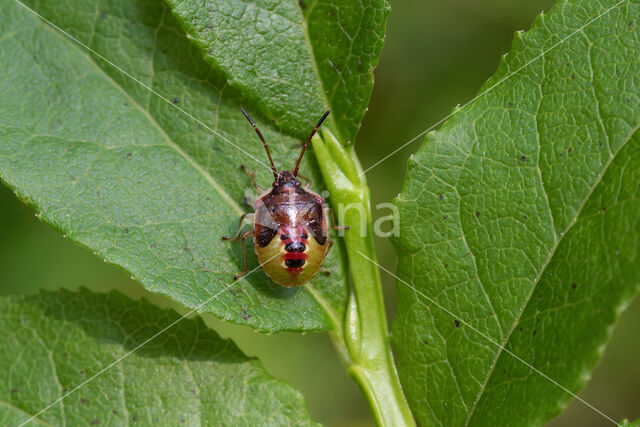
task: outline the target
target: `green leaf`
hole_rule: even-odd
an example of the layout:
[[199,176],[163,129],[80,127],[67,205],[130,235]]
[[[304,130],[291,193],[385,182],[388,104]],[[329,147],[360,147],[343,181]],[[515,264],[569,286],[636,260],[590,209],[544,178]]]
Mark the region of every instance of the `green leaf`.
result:
[[[248,177],[238,167],[243,164],[256,171],[259,182],[268,187],[273,178],[269,170],[255,160],[267,162],[262,146],[239,109],[251,103],[206,64],[197,48],[191,44],[164,3],[143,1],[87,2],[77,1],[27,1],[38,13],[137,79],[133,79],[42,21],[16,2],[8,2],[0,20],[0,178],[37,211],[40,218],[106,260],[127,269],[147,290],[170,296],[183,304],[262,331],[328,330],[340,323],[346,300],[345,272],[339,245],[335,245],[324,265],[333,273],[330,277],[319,276],[299,290],[278,287],[259,270],[234,285],[231,278],[243,268],[239,245],[219,240],[221,236],[235,233],[247,190],[255,197]],[[277,132],[256,113],[256,118],[272,149],[277,166],[290,167],[299,153],[299,140]],[[315,191],[322,191],[320,174],[312,156],[307,156],[301,170],[313,179]],[[258,266],[252,248],[247,244],[250,269]]]
[[[245,357],[232,341],[222,339],[199,318],[182,320],[154,338],[156,334],[181,318],[175,311],[159,309],[145,300],[134,301],[119,293],[95,294],[87,290],[76,291],[40,292],[36,295],[0,298],[0,325],[3,347],[0,358],[1,372],[5,373],[0,379],[0,422],[4,425],[19,425],[67,393],[87,382],[40,415],[38,420],[47,425],[127,425],[131,423],[174,425],[258,425],[277,424],[314,425],[307,412],[302,396],[289,385],[267,374],[258,360]],[[123,360],[100,373],[119,358]]]
[[208,63],[226,75],[231,86],[238,88],[261,109],[267,117],[275,120],[280,128],[299,137],[306,137],[324,110],[331,109],[328,126],[333,126],[344,142],[353,142],[367,107],[373,85],[373,72],[382,48],[389,9],[388,0],[367,0],[356,2],[347,2],[332,0],[289,0],[278,2],[263,0],[248,2],[229,1],[167,0],[185,29],[202,51]]
[[[583,387],[603,350],[619,314],[636,292],[640,280],[640,109],[640,21],[640,3],[627,0],[582,29],[585,24],[617,3],[573,0],[559,2],[548,15],[540,15],[526,34],[517,33],[511,51],[482,90],[491,89],[453,116],[439,131],[430,134],[417,154],[412,157],[403,191],[397,201],[401,214],[401,235],[397,243],[400,278],[452,313],[453,317],[399,281],[399,313],[393,328],[400,377],[413,412],[423,425],[513,425],[539,425],[559,412],[572,396],[497,346],[496,342],[574,393]],[[493,343],[471,328],[489,337]]]

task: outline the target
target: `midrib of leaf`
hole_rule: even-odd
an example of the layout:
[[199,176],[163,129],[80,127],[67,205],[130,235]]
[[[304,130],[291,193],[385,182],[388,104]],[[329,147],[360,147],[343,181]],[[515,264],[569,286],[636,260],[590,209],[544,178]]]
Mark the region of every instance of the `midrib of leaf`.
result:
[[[150,113],[131,97],[127,91],[121,86],[97,64],[92,56],[87,54],[87,48],[74,39],[70,39],[66,34],[62,34],[61,30],[53,28],[51,24],[46,22],[41,25],[46,28],[50,33],[54,34],[66,44],[72,47],[84,57],[89,60],[88,62],[115,88],[145,116],[149,122],[160,134],[165,140],[168,146],[187,161],[213,188],[217,192],[222,196],[238,215],[246,213],[229,195],[205,169],[200,165],[190,156],[181,149],[180,146],[173,141]],[[155,95],[150,91],[150,97]],[[105,58],[110,65],[112,63]],[[137,80],[136,83],[140,84]]]
[[[520,319],[532,296],[541,278],[560,244],[576,222],[581,213],[583,208],[589,200],[594,191],[598,186],[609,167],[621,151],[631,139],[634,133],[640,129],[640,125],[637,125],[628,135],[615,153],[610,156],[602,170],[593,183],[569,224],[560,234],[559,239],[557,236],[548,256],[542,265],[540,271],[535,278],[530,291],[516,316],[510,329],[499,347],[486,375],[485,379],[481,385],[465,422],[465,426],[469,424],[477,405],[501,355],[511,336],[516,327],[519,323]],[[543,187],[543,192],[548,201],[547,190]],[[553,221],[553,216],[549,205],[549,214]],[[608,141],[610,136],[605,132]]]

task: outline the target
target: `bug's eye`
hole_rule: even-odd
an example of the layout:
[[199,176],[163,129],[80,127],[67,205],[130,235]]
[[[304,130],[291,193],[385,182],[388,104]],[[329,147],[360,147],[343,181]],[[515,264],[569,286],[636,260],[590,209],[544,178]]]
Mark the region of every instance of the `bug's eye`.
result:
[[278,187],[278,185],[279,185],[277,181],[274,181],[272,185],[274,187]]

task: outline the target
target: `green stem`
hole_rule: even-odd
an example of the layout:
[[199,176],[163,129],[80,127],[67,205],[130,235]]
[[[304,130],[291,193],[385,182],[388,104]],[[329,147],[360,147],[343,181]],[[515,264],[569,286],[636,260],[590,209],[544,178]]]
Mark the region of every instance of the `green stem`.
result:
[[352,146],[344,148],[330,131],[325,129],[311,141],[330,195],[332,206],[336,211],[341,224],[347,225],[351,228],[343,233],[353,285],[350,291],[347,312],[342,331],[330,335],[345,364],[349,374],[358,384],[366,397],[377,423],[382,426],[416,426],[402,390],[393,361],[388,335],[387,324],[379,272],[375,264],[364,257],[376,260],[372,225],[369,190]]

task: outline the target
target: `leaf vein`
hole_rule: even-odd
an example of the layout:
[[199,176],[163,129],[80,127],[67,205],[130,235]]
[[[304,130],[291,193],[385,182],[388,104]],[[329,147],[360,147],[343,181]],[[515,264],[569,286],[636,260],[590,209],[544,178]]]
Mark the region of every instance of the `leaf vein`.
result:
[[[552,259],[563,238],[561,237],[554,243],[547,258],[541,267],[540,271],[534,280],[529,294],[525,299],[518,313],[514,319],[512,326],[505,337],[497,352],[491,369],[488,376],[492,373],[495,366],[516,327],[520,322],[521,317],[531,298],[541,278]],[[572,220],[561,235],[566,236],[576,222],[583,208],[589,200],[593,191],[597,188],[610,165],[624,147],[631,139],[632,135],[640,128],[639,124],[629,134],[613,156],[608,159],[606,164],[602,171],[596,179],[577,210]],[[472,418],[470,414],[468,421]],[[482,389],[478,394],[482,394]],[[486,380],[485,384],[489,382]]]
[[86,59],[97,71],[109,83],[127,98],[141,113],[158,132],[161,137],[165,140],[167,145],[188,162],[239,215],[245,212],[242,209],[210,174],[190,156],[177,144],[173,141],[150,113],[146,110],[121,86],[108,74],[104,71],[84,49],[80,49],[78,43],[73,43],[59,32],[54,30],[50,25],[45,25],[49,32],[54,34],[65,43],[70,46]]

